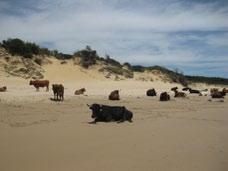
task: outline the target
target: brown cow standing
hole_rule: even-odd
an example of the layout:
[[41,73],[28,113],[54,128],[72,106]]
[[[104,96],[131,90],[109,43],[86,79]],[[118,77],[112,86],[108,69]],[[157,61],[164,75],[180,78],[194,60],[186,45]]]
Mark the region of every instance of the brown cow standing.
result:
[[0,92],[6,92],[7,88],[6,86],[2,86],[4,87],[0,87]]
[[119,90],[115,90],[111,92],[109,96],[109,100],[120,100],[119,94]]
[[64,99],[64,86],[61,84],[54,84],[53,83],[52,88],[54,95],[54,100],[58,100],[56,101],[61,100],[63,101]]
[[80,88],[82,89],[76,90],[74,94],[77,95],[85,94],[83,93],[86,92],[86,89],[84,88]]
[[49,91],[49,80],[31,80],[30,83],[30,85],[32,85],[37,89],[35,90],[39,91],[39,88],[42,87],[46,87],[46,91]]

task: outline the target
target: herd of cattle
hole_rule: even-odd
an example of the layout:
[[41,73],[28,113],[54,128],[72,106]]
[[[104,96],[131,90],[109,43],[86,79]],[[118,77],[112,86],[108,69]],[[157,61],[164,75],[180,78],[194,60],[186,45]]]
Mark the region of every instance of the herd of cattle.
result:
[[[94,121],[90,123],[95,123],[101,121],[107,122],[111,121],[115,121],[120,122],[127,121],[132,122],[133,114],[132,112],[127,109],[123,106],[110,106],[98,104],[91,104],[93,105],[88,105],[89,107],[92,111],[92,116],[91,116],[94,120]],[[214,88],[210,89],[210,92],[208,89],[202,90],[197,90],[187,87],[183,88],[182,91],[179,91],[177,86],[170,89],[174,92],[174,97],[177,98],[185,98],[187,97],[187,92],[189,92],[188,94],[197,94],[200,96],[206,96],[210,95],[213,98],[224,98],[227,92],[228,94],[228,89],[224,88],[220,92],[218,88]],[[64,86],[61,84],[52,84],[52,88],[54,96],[54,100],[57,101],[63,101],[64,99]],[[46,87],[46,91],[49,91],[49,80],[31,80],[29,84],[29,85],[33,85],[36,89],[38,92],[40,87],[42,88]],[[120,100],[119,90],[115,90],[111,92],[109,96],[108,95],[109,100]],[[162,92],[160,95],[160,101],[169,101],[170,99],[170,95],[166,92]],[[157,96],[157,93],[155,89],[150,89],[146,91],[146,95],[149,96]],[[86,89],[85,88],[81,88],[81,89],[75,91],[74,95],[80,95],[85,93]],[[4,87],[0,87],[0,92],[4,92],[7,91],[7,87],[5,85]]]

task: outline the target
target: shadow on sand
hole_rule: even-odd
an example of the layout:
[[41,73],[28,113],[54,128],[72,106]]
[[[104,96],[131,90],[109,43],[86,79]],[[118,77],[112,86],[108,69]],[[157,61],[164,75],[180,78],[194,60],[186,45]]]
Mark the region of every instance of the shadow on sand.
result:
[[51,101],[59,102],[63,102],[63,100],[58,99],[50,98]]

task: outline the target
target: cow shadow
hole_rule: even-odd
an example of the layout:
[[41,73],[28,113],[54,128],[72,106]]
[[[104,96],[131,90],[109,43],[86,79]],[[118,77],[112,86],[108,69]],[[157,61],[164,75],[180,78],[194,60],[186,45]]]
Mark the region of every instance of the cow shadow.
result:
[[[89,121],[85,123],[90,124],[104,123],[115,123],[120,124],[121,123],[125,123],[125,121],[121,120],[117,121],[112,121],[108,122],[104,121],[96,121],[98,122],[94,121]],[[133,121],[128,121],[129,123],[133,123]]]
[[51,101],[60,102],[64,101],[63,100],[52,98],[50,98]]

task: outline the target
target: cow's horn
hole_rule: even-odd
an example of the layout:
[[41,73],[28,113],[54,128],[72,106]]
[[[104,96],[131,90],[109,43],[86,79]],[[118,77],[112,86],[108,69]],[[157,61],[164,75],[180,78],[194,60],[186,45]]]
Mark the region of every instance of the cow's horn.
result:
[[87,104],[88,107],[91,107],[89,106],[91,105]]

